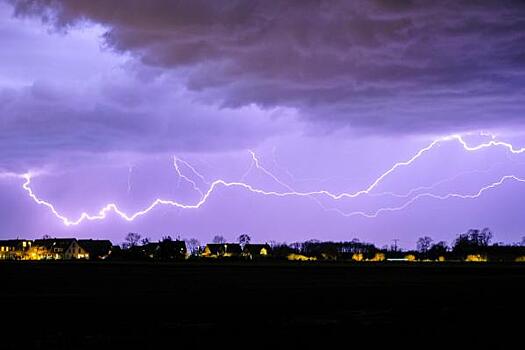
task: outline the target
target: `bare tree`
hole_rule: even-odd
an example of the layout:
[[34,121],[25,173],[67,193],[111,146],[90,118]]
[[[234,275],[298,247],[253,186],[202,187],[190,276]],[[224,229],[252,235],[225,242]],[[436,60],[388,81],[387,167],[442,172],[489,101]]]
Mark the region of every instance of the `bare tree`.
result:
[[137,233],[131,232],[126,235],[125,240],[124,246],[125,248],[129,248],[137,246],[141,238],[141,235]]
[[480,248],[488,247],[493,235],[489,228],[484,228],[483,230],[475,229],[469,229],[467,233],[461,234],[458,236],[454,242],[454,246],[453,247],[454,251],[472,251],[476,250]]
[[212,242],[216,244],[222,244],[226,243],[226,239],[222,236],[221,235],[217,235],[213,238]]
[[200,249],[200,243],[197,239],[193,238],[189,239],[187,239],[185,240],[187,248],[191,255],[196,255],[199,253]]
[[420,237],[417,241],[417,250],[422,253],[427,253],[430,248],[432,244],[433,241],[431,237],[427,236],[423,236],[425,237]]
[[243,246],[250,243],[251,239],[251,237],[249,235],[245,234],[241,234],[238,238],[238,242]]

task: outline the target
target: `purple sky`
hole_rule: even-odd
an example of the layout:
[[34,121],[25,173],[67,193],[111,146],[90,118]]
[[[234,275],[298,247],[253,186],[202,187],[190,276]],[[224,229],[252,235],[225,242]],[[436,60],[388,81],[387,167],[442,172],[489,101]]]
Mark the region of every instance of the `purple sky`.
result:
[[[411,249],[422,234],[448,241],[470,228],[491,227],[497,241],[517,242],[525,235],[525,217],[522,204],[525,193],[525,113],[525,7],[521,1],[360,1],[216,1],[0,0],[0,238],[16,237],[65,236],[108,238],[118,243],[131,230],[156,240],[165,234],[208,241],[218,233],[231,240],[246,232],[256,241],[339,240],[363,239],[381,246],[398,237],[402,246]],[[83,212],[95,217],[109,202],[130,217],[160,199],[194,206],[211,187],[212,191],[199,208],[180,208],[162,203],[130,222],[110,210],[102,221],[85,219],[77,225],[65,226],[60,217],[75,222]],[[493,141],[491,146],[469,151],[456,139],[442,140],[408,165],[401,165],[370,188],[373,183],[398,162],[406,162],[437,139],[459,133],[470,148]],[[322,190],[334,195],[368,190],[358,197],[334,199],[325,193],[304,195]],[[32,199],[23,187],[25,174],[31,174]],[[256,152],[258,169],[249,150]],[[235,184],[226,186],[216,180]]]

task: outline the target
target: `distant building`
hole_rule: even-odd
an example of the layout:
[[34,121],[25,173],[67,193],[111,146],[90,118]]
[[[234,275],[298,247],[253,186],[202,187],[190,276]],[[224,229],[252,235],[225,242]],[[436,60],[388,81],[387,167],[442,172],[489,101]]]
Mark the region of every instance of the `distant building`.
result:
[[271,247],[267,244],[246,244],[244,247],[243,252],[243,256],[244,256],[250,259],[269,256],[271,252]]
[[225,243],[223,244],[207,244],[202,254],[203,257],[217,258],[220,257],[236,257],[242,255],[242,250],[240,244],[232,243]]
[[43,259],[58,260],[85,259],[89,259],[89,255],[88,251],[81,247],[76,239],[72,238],[52,238],[48,239],[39,239],[34,241],[32,246],[31,253],[32,259],[39,260]]
[[0,260],[21,260],[26,258],[26,254],[31,248],[32,242],[29,240],[23,240],[17,239],[13,240],[0,240]]
[[141,247],[140,248],[143,252],[146,257],[156,260],[178,260],[185,259],[187,255],[187,250],[185,242],[181,240],[165,240],[155,243],[148,243]]
[[89,259],[94,260],[107,259],[111,253],[113,245],[112,245],[111,241],[107,240],[80,239],[77,244],[88,253]]

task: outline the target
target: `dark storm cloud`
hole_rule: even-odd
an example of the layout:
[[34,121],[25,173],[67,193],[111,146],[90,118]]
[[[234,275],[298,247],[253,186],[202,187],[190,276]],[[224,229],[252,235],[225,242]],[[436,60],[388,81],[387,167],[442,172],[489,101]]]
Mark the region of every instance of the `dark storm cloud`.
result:
[[[103,96],[90,94],[83,90],[79,96],[48,85],[37,82],[31,86],[20,90],[12,89],[0,89],[0,120],[2,124],[0,143],[2,150],[1,169],[27,169],[27,165],[38,166],[55,159],[62,161],[69,154],[103,154],[107,152],[118,152],[157,153],[195,151],[221,151],[249,147],[262,138],[277,132],[268,124],[261,125],[265,120],[257,110],[247,111],[220,110],[196,106],[177,95],[159,91],[160,87],[148,84],[144,87],[137,85],[126,86],[112,85],[99,87]],[[245,113],[250,113],[251,118],[246,118]]]
[[486,127],[505,127],[522,123],[525,107],[521,101],[525,96],[525,4],[520,1],[220,1],[196,1],[138,0],[118,1],[96,0],[21,0],[12,2],[18,15],[36,15],[59,28],[67,28],[84,21],[100,23],[107,27],[105,43],[116,51],[129,53],[137,57],[146,65],[184,74],[186,87],[232,108],[254,103],[264,106],[288,106],[297,108],[308,118],[334,126],[349,125],[376,131],[428,132]]

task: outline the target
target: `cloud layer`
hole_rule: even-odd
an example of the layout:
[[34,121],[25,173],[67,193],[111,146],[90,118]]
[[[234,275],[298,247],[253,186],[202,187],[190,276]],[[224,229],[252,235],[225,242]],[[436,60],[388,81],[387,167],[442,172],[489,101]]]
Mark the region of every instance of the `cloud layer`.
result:
[[142,64],[176,76],[187,89],[198,92],[202,99],[234,108],[254,103],[266,107],[282,106],[296,108],[307,118],[329,127],[348,126],[375,133],[408,132],[441,132],[453,130],[514,126],[522,123],[524,111],[525,51],[522,44],[525,38],[525,7],[521,1],[445,1],[430,3],[426,1],[222,1],[218,2],[200,1],[130,0],[126,1],[12,0],[18,15],[35,15],[59,29],[67,29],[86,22],[99,23],[107,29],[104,35],[105,44],[119,53],[127,53],[139,59]]

